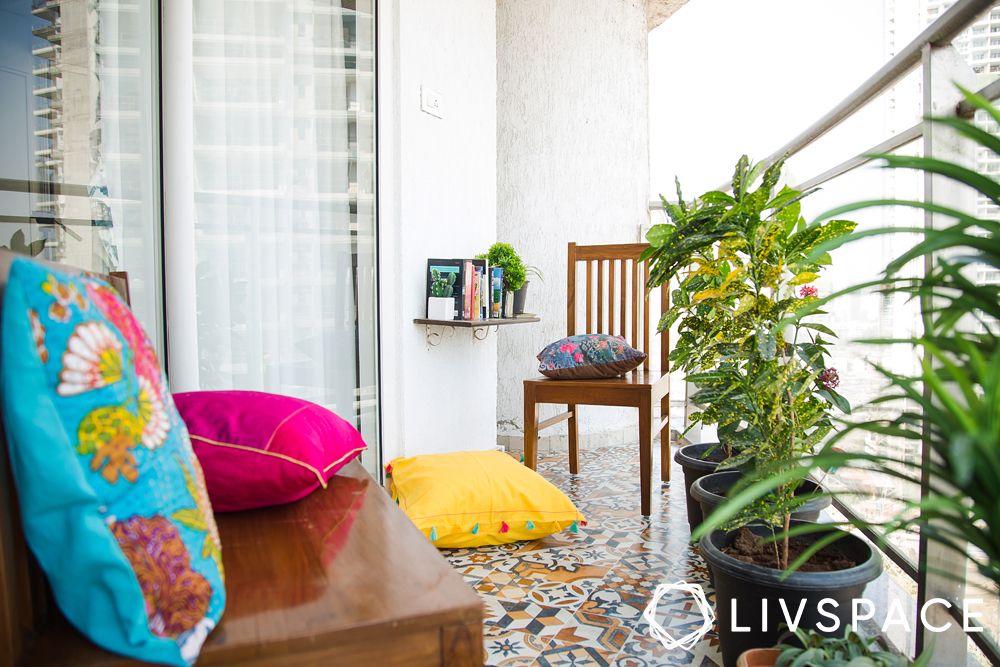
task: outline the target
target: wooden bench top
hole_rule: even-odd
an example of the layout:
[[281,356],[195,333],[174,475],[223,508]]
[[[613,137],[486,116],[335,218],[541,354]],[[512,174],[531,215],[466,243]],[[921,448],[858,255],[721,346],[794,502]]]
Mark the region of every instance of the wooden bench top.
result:
[[[330,481],[329,487],[289,505],[244,512],[217,514],[226,577],[227,605],[221,623],[207,639],[198,665],[267,664],[296,665],[314,663],[326,656],[344,664],[360,664],[370,657],[378,664],[482,664],[481,600],[355,460]],[[136,663],[102,651],[73,629],[58,613],[56,618],[28,647],[23,662],[27,665],[131,665]],[[398,660],[386,659],[386,644],[399,643]],[[442,663],[441,655],[452,656]]]

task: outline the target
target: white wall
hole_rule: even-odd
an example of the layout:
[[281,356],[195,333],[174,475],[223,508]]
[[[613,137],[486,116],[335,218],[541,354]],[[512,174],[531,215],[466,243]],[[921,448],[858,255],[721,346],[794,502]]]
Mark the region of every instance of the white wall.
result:
[[[500,434],[520,437],[523,422],[522,379],[537,376],[536,352],[566,334],[566,243],[636,242],[640,225],[648,221],[649,172],[646,9],[643,0],[497,0],[497,236],[514,244],[528,263],[543,270],[546,282],[529,286],[526,311],[541,314],[542,324],[509,327],[500,333],[497,419]],[[636,440],[636,410],[583,407],[579,427],[583,441],[600,441],[600,434],[621,438],[624,428]],[[542,417],[561,411],[555,406],[540,407]]]
[[[429,349],[424,328],[411,321],[423,316],[427,257],[470,257],[485,250],[496,237],[496,0],[386,0],[379,3],[379,181],[382,444],[384,461],[403,455],[467,449],[487,449],[496,445],[496,335],[485,341],[473,341],[470,330],[456,330],[454,336]],[[431,87],[443,96],[444,119],[438,119],[420,111],[420,85]]]

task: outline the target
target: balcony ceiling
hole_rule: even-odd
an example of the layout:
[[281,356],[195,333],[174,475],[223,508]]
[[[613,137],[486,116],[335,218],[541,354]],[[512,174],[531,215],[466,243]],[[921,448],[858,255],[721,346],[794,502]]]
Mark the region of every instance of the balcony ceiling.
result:
[[648,29],[652,30],[661,24],[688,1],[686,0],[647,0],[647,19]]

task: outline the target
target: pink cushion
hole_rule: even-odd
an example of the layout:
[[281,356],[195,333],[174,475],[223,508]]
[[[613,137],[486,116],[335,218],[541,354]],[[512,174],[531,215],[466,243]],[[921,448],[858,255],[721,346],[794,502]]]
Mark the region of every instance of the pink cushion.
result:
[[366,448],[363,439],[353,426],[327,409],[301,399],[253,391],[203,391],[173,394],[174,402],[189,431],[194,450],[202,466],[210,499],[215,511],[234,511],[287,503],[300,499],[321,486],[325,488],[329,478]]

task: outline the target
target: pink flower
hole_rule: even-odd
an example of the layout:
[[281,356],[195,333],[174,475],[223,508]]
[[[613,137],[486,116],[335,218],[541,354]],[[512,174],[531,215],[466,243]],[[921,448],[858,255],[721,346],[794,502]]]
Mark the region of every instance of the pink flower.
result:
[[820,373],[817,379],[818,383],[828,390],[832,390],[839,386],[840,381],[838,372],[835,368],[829,367]]
[[575,362],[579,363],[583,363],[584,358],[583,354],[580,352],[576,352],[573,356]]
[[818,296],[818,290],[815,286],[807,285],[800,288],[799,295],[802,299]]
[[572,343],[565,343],[559,347],[559,351],[566,353],[571,353],[575,351],[577,346]]

